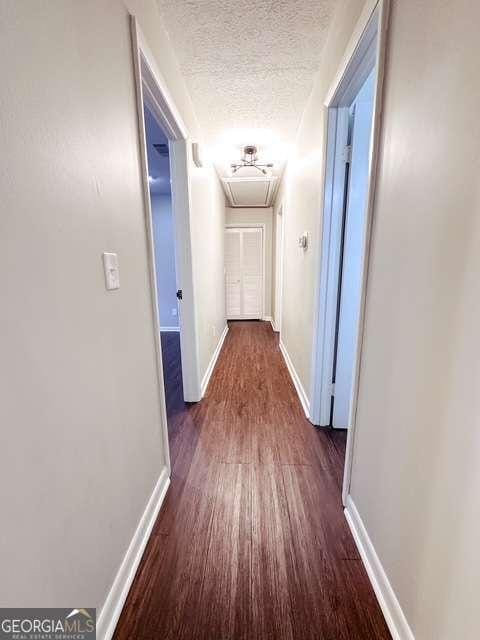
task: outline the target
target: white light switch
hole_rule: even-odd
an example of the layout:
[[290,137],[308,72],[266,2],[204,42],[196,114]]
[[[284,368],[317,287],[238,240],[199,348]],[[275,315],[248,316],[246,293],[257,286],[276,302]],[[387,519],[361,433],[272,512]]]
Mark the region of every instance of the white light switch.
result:
[[119,278],[119,274],[118,255],[115,253],[108,253],[104,252],[103,255],[103,259],[105,278],[105,285],[107,290],[112,290],[119,289],[120,285]]

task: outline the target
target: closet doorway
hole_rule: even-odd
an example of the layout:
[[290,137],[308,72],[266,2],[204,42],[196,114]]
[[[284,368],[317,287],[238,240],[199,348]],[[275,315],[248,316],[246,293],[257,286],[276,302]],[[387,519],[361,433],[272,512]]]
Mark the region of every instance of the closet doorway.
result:
[[264,315],[264,276],[265,272],[264,225],[242,226],[226,226],[225,233],[225,267],[226,289],[226,319],[262,319]]

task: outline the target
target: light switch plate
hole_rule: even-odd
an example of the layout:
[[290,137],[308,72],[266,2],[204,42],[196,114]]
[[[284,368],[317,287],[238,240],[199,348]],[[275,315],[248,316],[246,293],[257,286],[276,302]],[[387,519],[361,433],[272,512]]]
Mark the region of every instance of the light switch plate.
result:
[[119,289],[120,285],[119,276],[119,270],[118,255],[114,253],[103,252],[103,261],[105,277],[105,285],[107,290],[114,290]]

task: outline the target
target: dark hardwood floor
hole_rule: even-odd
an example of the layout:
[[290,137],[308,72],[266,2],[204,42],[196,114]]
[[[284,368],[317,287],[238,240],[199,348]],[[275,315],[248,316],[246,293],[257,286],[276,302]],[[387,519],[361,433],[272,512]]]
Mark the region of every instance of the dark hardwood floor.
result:
[[178,347],[178,333],[162,336],[167,381],[171,379],[167,391],[172,477],[169,489],[117,627],[115,640],[304,640],[373,640],[391,638],[348,527],[341,507],[341,487],[345,449],[345,434],[316,429],[306,420],[278,347],[278,339],[267,322],[232,322],[205,398],[196,405],[184,405],[177,387],[181,379],[177,365],[172,364]]
[[183,402],[183,389],[181,359],[180,346],[180,334],[177,332],[161,332],[162,362],[164,375],[165,391],[167,414],[170,444],[173,442],[177,428],[181,427],[184,413],[188,410],[188,406]]

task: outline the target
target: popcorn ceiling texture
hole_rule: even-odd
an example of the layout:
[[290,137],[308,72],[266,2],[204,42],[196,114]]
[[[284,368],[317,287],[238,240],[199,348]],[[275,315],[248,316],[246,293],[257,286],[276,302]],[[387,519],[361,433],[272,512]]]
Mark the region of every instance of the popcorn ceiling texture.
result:
[[265,2],[254,0],[157,0],[160,12],[191,94],[192,99],[202,130],[216,142],[223,132],[236,127],[272,129],[277,139],[285,143],[292,142],[313,83],[314,76],[319,66],[322,49],[337,0],[276,0]]

